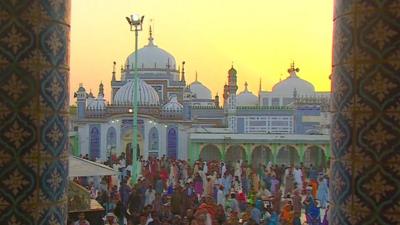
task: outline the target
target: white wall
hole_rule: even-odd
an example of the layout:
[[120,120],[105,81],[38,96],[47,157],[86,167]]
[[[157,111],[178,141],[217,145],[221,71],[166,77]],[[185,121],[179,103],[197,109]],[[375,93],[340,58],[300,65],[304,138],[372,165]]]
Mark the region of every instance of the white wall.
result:
[[86,155],[84,154],[89,154],[89,125],[87,124],[83,125],[79,125],[78,129],[79,141],[79,145],[82,156]]

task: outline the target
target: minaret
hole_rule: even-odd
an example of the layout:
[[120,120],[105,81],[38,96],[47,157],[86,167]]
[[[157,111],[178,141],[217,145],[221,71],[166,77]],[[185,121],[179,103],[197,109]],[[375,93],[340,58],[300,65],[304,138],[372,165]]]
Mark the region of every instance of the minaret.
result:
[[113,81],[117,80],[116,79],[116,63],[114,60],[113,65],[112,80]]
[[228,127],[232,129],[235,133],[237,128],[236,123],[236,110],[237,104],[236,93],[238,88],[237,83],[237,71],[233,68],[233,64],[231,68],[228,72],[228,88],[229,92],[228,103]]
[[102,82],[99,84],[99,88],[98,97],[100,97],[100,96],[104,97],[104,86]]
[[182,62],[182,66],[181,81],[184,82],[185,82],[185,70],[184,65],[185,67],[185,61]]
[[121,70],[120,68],[121,75],[120,73],[120,78],[122,81],[124,77],[123,73],[124,75],[124,69],[122,63],[121,65]]
[[84,88],[82,83],[80,83],[79,86],[78,91],[74,93],[74,97],[78,98],[77,99],[77,117],[78,119],[82,119],[85,118],[86,103],[87,95],[85,88]]
[[219,98],[218,91],[215,97],[215,100],[214,100],[216,108],[219,108],[220,104],[219,103]]
[[228,103],[229,91],[228,86],[225,82],[224,89],[223,98],[224,100],[223,105],[224,103],[223,108],[224,106],[224,112],[227,113],[228,111]]

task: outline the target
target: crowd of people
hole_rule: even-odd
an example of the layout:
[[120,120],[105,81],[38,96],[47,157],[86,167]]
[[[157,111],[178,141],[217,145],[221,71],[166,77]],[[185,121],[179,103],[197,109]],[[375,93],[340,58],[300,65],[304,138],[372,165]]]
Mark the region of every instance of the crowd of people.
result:
[[[325,168],[317,168],[312,165],[306,166],[302,164],[295,166],[275,165],[270,162],[265,164],[253,165],[241,160],[235,162],[211,161],[206,162],[201,159],[193,163],[183,160],[170,159],[164,156],[160,158],[139,159],[139,177],[133,182],[129,164],[123,154],[119,158],[109,159],[107,163],[120,171],[119,177],[87,178],[78,178],[74,180],[89,189],[92,198],[102,204],[108,213],[104,219],[104,224],[115,225],[127,224],[132,225],[140,224],[147,225],[155,224],[192,225],[242,224],[285,225],[299,225],[303,224],[318,225],[327,225],[328,195],[329,180]],[[88,225],[77,220],[76,225]]]

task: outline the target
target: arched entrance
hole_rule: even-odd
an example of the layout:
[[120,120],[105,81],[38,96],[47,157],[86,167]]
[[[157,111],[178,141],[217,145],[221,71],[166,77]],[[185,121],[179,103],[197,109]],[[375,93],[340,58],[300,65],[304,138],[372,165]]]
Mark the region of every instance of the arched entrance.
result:
[[[131,165],[132,161],[132,146],[131,148],[132,142],[132,131],[127,131],[123,136],[124,150],[126,157],[126,161],[128,165]],[[143,138],[141,134],[139,132],[138,137],[138,145],[137,147],[138,151],[136,155],[137,158],[144,155],[144,149]]]
[[260,164],[265,164],[272,160],[272,152],[270,148],[266,146],[261,145],[256,147],[255,147],[252,152],[252,159],[251,163],[253,168],[256,168],[260,166]]
[[149,132],[148,145],[148,156],[151,157],[159,157],[159,136],[158,131],[156,127],[152,127]]
[[287,145],[282,147],[278,150],[277,158],[276,159],[276,163],[279,165],[283,164],[288,165],[298,165],[300,162],[300,158],[298,153],[296,149],[292,146]]
[[322,168],[326,167],[326,161],[325,154],[322,148],[314,145],[312,146],[307,147],[304,153],[304,165],[309,166],[312,164],[313,165],[318,167],[322,167]]
[[173,128],[169,128],[167,134],[167,156],[168,158],[177,159],[178,153],[178,131],[176,127],[171,127]]
[[200,153],[200,157],[201,159],[206,161],[221,160],[221,154],[217,146],[216,146],[212,144],[207,144],[209,145],[204,146],[201,151]]
[[238,160],[246,160],[246,155],[245,150],[242,146],[238,145],[233,145],[235,146],[231,146],[227,149],[226,156],[226,162],[228,163],[232,163],[237,161]]

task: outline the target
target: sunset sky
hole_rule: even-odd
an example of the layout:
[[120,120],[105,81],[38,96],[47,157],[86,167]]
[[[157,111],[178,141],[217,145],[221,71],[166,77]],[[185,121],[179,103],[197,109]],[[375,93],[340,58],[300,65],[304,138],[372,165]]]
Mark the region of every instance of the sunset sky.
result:
[[87,90],[91,89],[96,96],[100,80],[105,84],[106,99],[110,100],[110,84],[113,60],[117,62],[117,79],[120,77],[119,68],[126,58],[134,49],[134,37],[124,17],[134,13],[145,14],[144,29],[139,35],[139,48],[147,43],[149,24],[154,25],[153,32],[156,44],[175,56],[177,62],[186,61],[186,81],[193,82],[197,70],[199,80],[212,90],[213,96],[217,91],[221,94],[227,75],[227,71],[231,66],[232,62],[238,73],[239,92],[243,90],[244,82],[248,81],[250,90],[257,94],[260,77],[262,80],[263,90],[269,90],[278,81],[287,77],[287,70],[293,59],[300,70],[299,76],[313,83],[317,90],[324,91],[330,90],[330,82],[328,78],[331,70],[332,24],[333,0],[182,0],[72,0],[71,45],[71,73],[70,77],[71,103],[76,103],[72,93],[77,90],[79,83],[83,83]]

